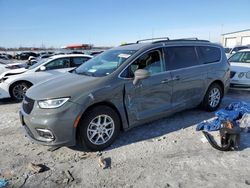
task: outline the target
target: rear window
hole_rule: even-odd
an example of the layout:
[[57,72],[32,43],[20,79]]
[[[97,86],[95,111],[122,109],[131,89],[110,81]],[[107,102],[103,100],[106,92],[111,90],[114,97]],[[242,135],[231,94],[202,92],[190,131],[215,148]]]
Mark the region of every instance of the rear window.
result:
[[207,64],[216,62],[220,61],[221,57],[221,53],[220,49],[216,47],[205,46],[201,46],[197,48],[199,48],[199,54],[200,52],[199,56],[201,57],[201,60],[202,64]]
[[199,65],[198,59],[196,54],[195,47],[193,46],[178,46],[176,47],[167,47],[165,52],[166,62],[166,66],[168,70],[172,70],[194,66]]

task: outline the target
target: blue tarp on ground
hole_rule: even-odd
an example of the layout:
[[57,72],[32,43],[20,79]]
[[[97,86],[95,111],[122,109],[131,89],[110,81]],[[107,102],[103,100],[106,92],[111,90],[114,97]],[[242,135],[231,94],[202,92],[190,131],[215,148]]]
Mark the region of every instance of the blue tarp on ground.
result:
[[3,188],[7,186],[8,185],[8,181],[3,179],[0,179],[0,188]]
[[213,120],[209,122],[210,121],[204,121],[198,124],[196,128],[196,131],[204,130],[205,131],[216,131],[220,129],[221,127],[222,121],[229,121],[234,122],[239,119],[246,113],[250,113],[250,103],[242,102],[233,102],[224,109],[219,110],[215,113],[216,117],[217,118]]

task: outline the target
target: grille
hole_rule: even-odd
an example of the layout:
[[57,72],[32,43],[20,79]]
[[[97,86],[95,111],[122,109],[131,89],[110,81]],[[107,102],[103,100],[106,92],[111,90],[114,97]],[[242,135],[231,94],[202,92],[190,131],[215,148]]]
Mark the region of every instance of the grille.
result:
[[233,78],[235,76],[236,72],[232,71],[230,73],[230,78]]
[[28,114],[30,114],[33,108],[34,104],[35,101],[25,96],[23,100],[23,104],[22,102],[24,112]]

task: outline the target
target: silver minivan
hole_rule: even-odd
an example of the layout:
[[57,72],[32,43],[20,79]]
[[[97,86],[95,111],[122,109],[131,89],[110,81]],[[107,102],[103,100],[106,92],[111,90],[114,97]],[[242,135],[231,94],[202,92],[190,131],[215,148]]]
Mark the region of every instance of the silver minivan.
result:
[[41,144],[53,146],[71,146],[79,143],[92,150],[102,150],[111,144],[122,130],[127,130],[135,126],[164,117],[185,109],[201,106],[208,111],[213,111],[218,108],[224,95],[229,87],[230,75],[230,68],[223,47],[205,40],[187,39],[181,39],[175,40],[163,39],[158,41],[148,42],[137,41],[137,43],[124,45],[108,50],[88,61],[73,71],[64,74],[48,81],[32,86],[27,92],[20,111],[21,122],[29,137],[34,141]]

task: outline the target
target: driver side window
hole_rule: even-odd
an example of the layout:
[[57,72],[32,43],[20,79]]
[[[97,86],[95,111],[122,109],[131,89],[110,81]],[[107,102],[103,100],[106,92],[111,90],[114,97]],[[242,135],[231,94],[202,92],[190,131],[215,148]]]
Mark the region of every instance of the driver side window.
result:
[[139,69],[144,69],[150,72],[151,76],[152,75],[165,71],[165,67],[162,59],[162,55],[161,50],[153,50],[155,51],[151,51],[141,56],[136,60],[135,60],[133,64],[130,65],[127,72],[129,78],[133,78],[134,76],[134,72]]

